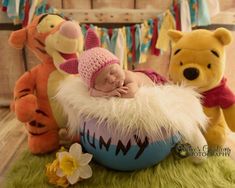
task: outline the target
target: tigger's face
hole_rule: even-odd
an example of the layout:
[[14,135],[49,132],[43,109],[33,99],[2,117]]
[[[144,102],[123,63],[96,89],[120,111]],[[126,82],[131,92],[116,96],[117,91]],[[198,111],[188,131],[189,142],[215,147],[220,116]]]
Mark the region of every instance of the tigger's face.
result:
[[10,37],[9,41],[11,45],[17,48],[22,48],[25,44],[41,61],[46,62],[53,62],[56,67],[60,72],[59,65],[68,61],[72,61],[78,57],[79,52],[81,52],[83,48],[83,36],[79,24],[75,22],[70,21],[66,21],[66,20],[57,15],[51,14],[44,14],[34,18],[31,24],[24,28],[20,30],[13,32]]

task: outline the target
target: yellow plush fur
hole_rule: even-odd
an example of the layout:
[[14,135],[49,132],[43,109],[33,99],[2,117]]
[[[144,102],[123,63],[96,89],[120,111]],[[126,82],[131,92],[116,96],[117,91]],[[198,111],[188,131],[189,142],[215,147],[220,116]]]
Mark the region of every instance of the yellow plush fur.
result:
[[[223,28],[219,28],[214,31],[202,30],[196,30],[189,33],[183,33],[179,31],[173,30],[168,31],[168,35],[172,42],[172,51],[169,69],[169,76],[172,81],[176,83],[184,83],[188,85],[195,86],[200,93],[208,92],[219,86],[224,76],[225,62],[225,46],[232,42],[232,38],[230,32]],[[226,108],[221,108],[220,106],[216,105],[212,107],[204,107],[204,111],[209,118],[210,122],[205,136],[210,147],[221,146],[225,143],[226,137],[226,128],[229,127],[233,131],[235,131],[235,106],[234,104]],[[185,71],[186,69],[191,71]]]

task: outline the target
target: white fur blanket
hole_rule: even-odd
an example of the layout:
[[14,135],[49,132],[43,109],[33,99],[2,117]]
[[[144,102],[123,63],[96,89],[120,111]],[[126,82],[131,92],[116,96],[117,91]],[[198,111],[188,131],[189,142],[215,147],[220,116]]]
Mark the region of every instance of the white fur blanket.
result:
[[101,98],[91,97],[87,88],[80,79],[79,77],[70,76],[61,83],[56,98],[62,105],[68,117],[68,126],[72,135],[77,132],[80,124],[81,118],[96,118],[98,123],[105,122],[107,127],[122,134],[126,134],[137,130],[140,135],[144,134],[150,138],[154,136],[161,136],[161,129],[163,126],[166,130],[173,131],[177,131],[190,143],[200,140],[201,144],[194,143],[198,145],[206,144],[200,130],[205,130],[207,123],[207,118],[203,112],[200,102],[200,95],[193,90],[192,88],[174,85],[168,85],[152,87],[141,87],[137,92],[135,98],[131,99],[115,98]]

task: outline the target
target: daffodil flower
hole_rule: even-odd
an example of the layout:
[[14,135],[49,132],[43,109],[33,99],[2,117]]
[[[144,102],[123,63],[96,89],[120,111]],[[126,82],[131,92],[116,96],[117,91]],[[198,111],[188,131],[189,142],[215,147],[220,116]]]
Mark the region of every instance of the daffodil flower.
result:
[[70,147],[69,152],[64,151],[62,152],[58,152],[57,155],[59,162],[59,167],[56,172],[56,175],[60,177],[66,177],[68,181],[70,184],[74,184],[82,179],[86,179],[91,177],[92,175],[92,171],[89,165],[88,164],[91,160],[92,159],[92,155],[87,153],[83,154],[82,151],[81,145],[77,143],[75,143]]
[[46,175],[48,178],[50,183],[56,185],[60,187],[64,187],[65,188],[69,186],[69,183],[65,176],[63,177],[58,177],[56,174],[56,172],[59,167],[59,163],[58,159],[54,160],[53,162],[46,165]]

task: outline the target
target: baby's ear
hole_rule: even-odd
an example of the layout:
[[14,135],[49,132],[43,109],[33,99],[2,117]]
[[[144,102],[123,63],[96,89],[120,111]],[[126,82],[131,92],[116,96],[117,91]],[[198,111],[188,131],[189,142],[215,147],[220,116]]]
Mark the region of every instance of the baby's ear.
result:
[[88,29],[86,34],[85,41],[85,50],[86,50],[96,47],[100,47],[100,42],[99,38],[95,32],[90,28],[91,29]]
[[77,59],[73,59],[71,60],[66,62],[62,64],[59,65],[60,69],[69,74],[78,74],[78,63],[79,63]]
[[13,47],[18,49],[22,49],[25,44],[27,37],[27,32],[26,28],[22,28],[22,29],[12,32],[8,40],[8,43]]

